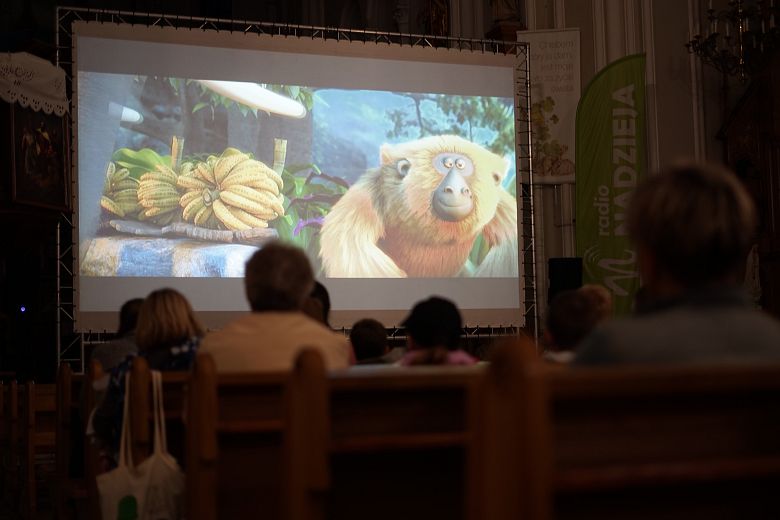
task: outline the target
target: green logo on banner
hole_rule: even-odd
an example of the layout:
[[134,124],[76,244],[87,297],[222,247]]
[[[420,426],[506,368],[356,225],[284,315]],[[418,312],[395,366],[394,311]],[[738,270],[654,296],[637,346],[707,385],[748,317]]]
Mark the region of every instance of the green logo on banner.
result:
[[610,64],[593,79],[584,92],[577,111],[576,132],[576,230],[578,255],[583,257],[585,282],[602,284],[612,292],[615,310],[619,314],[629,312],[633,304],[634,295],[640,284],[635,254],[628,238],[626,213],[632,192],[645,174],[645,58],[643,54],[629,56]]

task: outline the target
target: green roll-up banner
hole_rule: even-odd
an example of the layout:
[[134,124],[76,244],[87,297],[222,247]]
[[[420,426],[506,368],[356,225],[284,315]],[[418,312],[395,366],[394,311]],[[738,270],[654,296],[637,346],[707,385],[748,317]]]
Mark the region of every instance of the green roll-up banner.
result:
[[612,292],[616,314],[625,314],[631,311],[635,294],[640,284],[635,253],[629,240],[626,217],[627,206],[634,189],[645,174],[645,55],[639,54],[625,57],[604,68],[589,84],[581,97],[576,116],[576,234],[578,255],[583,258],[583,282],[601,284]]

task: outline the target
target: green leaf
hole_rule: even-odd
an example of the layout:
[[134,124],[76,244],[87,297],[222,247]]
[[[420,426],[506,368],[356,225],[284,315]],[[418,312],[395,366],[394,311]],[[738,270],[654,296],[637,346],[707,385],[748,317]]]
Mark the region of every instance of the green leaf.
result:
[[131,176],[137,179],[146,172],[154,170],[157,165],[161,165],[170,166],[171,160],[170,156],[162,156],[153,150],[148,148],[137,151],[127,148],[116,150],[112,156],[112,160],[119,165],[128,169]]
[[303,195],[303,191],[306,180],[305,178],[297,177],[294,180],[295,189],[295,193],[296,197],[299,197]]
[[210,105],[209,104],[204,102],[199,102],[193,107],[192,112],[193,114],[206,107]]

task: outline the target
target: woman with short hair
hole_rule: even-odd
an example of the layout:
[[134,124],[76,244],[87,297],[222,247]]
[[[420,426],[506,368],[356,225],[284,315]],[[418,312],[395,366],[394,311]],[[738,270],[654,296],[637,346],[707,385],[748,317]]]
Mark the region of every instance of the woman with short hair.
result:
[[[193,362],[204,331],[186,297],[174,289],[164,288],[152,292],[144,299],[139,312],[136,334],[136,340],[139,350],[138,356],[145,357],[151,370],[170,371],[184,371],[189,370]],[[132,367],[134,356],[129,356],[111,372],[106,396],[96,410],[93,420],[93,426],[97,437],[104,442],[113,454],[117,454],[121,432],[125,387],[125,377]]]

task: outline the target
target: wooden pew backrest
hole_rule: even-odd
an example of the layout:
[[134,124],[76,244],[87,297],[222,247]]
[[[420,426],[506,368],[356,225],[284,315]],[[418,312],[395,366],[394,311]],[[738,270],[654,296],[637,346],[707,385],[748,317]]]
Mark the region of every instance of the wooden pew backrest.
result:
[[189,517],[194,519],[241,518],[261,517],[271,519],[281,518],[283,461],[282,454],[285,426],[285,396],[288,374],[280,373],[254,374],[217,374],[213,360],[208,354],[198,354],[194,371],[188,408],[187,441],[188,457],[187,480],[187,508]]
[[[22,430],[21,443],[23,447],[21,466],[24,484],[24,497],[23,511],[27,518],[34,518],[37,510],[37,476],[38,470],[52,475],[56,474],[56,456],[57,398],[55,384],[36,384],[32,382],[27,382],[24,387],[20,401],[22,412]],[[50,460],[43,457],[51,456]]]
[[[100,470],[99,455],[97,448],[92,442],[85,441],[84,452],[84,468],[87,492],[87,516],[89,520],[100,520],[100,511],[96,479]],[[87,368],[86,383],[82,408],[83,429],[86,433],[89,418],[98,403],[94,384],[105,376],[101,363],[93,358]]]
[[[549,394],[554,493],[557,514],[564,517],[585,516],[589,513],[626,516],[625,503],[656,490],[656,495],[665,499],[647,502],[646,515],[668,514],[672,509],[678,517],[707,517],[712,515],[753,517],[780,514],[777,503],[770,511],[762,508],[774,502],[772,488],[780,484],[780,380],[780,367],[737,367],[583,369],[544,374]],[[603,503],[616,503],[614,511],[604,510]],[[763,504],[760,510],[751,509],[756,503]]]
[[[152,454],[154,437],[153,420],[151,372],[147,360],[139,356],[134,359],[130,374],[131,383],[129,396],[130,400],[131,438],[131,447],[134,464],[140,464]],[[163,390],[163,405],[166,422],[168,451],[176,458],[180,465],[185,466],[184,419],[184,410],[190,376],[190,372],[162,372]]]
[[362,368],[326,374],[317,354],[308,350],[299,357],[291,389],[291,493],[288,499],[293,518],[476,518],[479,499],[477,482],[481,460],[481,397],[484,369],[480,367],[388,367]]

